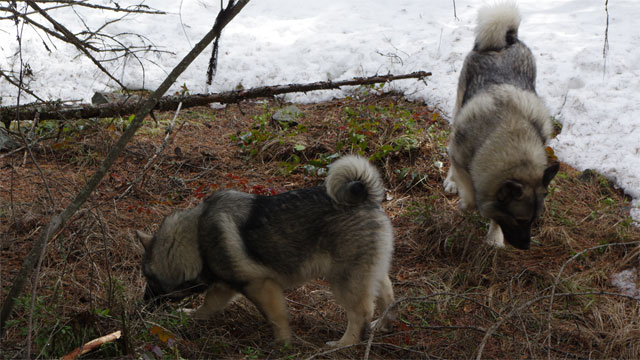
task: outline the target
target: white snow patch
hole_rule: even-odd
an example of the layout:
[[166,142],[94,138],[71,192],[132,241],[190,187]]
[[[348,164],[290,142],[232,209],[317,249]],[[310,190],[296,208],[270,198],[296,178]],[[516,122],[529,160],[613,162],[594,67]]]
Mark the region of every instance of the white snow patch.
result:
[[625,295],[631,296],[640,300],[640,280],[637,268],[632,269],[624,270],[622,272],[614,274],[611,279],[612,285],[618,288],[621,293]]

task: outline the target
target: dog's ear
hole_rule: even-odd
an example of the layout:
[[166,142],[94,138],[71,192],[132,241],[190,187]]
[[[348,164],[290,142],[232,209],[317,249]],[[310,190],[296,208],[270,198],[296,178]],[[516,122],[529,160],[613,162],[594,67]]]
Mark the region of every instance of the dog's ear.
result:
[[555,162],[545,169],[543,176],[543,183],[544,187],[547,187],[555,176],[559,170],[560,164],[559,162]]
[[523,194],[523,186],[521,183],[511,180],[506,180],[501,186],[496,195],[498,200],[499,201],[504,203],[514,199],[519,199]]
[[136,236],[143,246],[146,252],[147,251],[148,251],[151,245],[152,240],[154,236],[145,233],[139,230],[136,230]]

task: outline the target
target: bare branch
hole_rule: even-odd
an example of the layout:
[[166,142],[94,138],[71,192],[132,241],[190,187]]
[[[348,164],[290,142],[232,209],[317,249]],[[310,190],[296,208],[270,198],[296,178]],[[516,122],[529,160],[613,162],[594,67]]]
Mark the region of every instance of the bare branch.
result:
[[[62,4],[48,7],[43,10],[47,11],[64,7],[77,6],[101,10],[105,10],[113,12],[123,12],[141,14],[146,14],[163,15],[167,13],[160,10],[156,10],[144,4],[132,5],[124,8],[120,7],[112,7],[90,3],[85,0],[81,1],[67,0],[36,0],[37,3],[52,4]],[[9,19],[5,17],[0,17],[0,20]],[[37,12],[29,12],[28,15],[36,13]],[[0,10],[4,10],[6,8],[0,8]]]
[[44,10],[37,5],[34,0],[23,0],[30,6],[36,10],[53,25],[56,30],[61,32],[65,36],[67,40],[75,46],[79,50],[83,53],[104,73],[115,82],[123,89],[127,89],[127,87],[107,71],[97,59],[95,59],[80,40],[61,24],[54,19]]
[[167,126],[165,137],[161,145],[157,150],[155,154],[151,157],[145,165],[142,170],[136,178],[131,182],[127,188],[123,193],[116,197],[116,201],[122,198],[128,194],[133,188],[145,175],[151,167],[155,162],[155,161],[162,152],[166,146],[169,142],[170,136],[174,127],[175,122],[180,111],[182,106],[182,102],[178,106],[174,116],[168,127]]

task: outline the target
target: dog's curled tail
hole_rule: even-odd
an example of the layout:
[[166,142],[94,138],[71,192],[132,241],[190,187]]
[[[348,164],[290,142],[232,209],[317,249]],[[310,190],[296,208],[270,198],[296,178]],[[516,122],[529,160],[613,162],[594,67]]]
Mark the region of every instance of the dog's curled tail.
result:
[[329,169],[325,184],[328,194],[332,200],[339,204],[346,205],[356,205],[367,201],[379,204],[382,202],[385,192],[383,182],[377,169],[366,159],[362,157],[353,155],[349,155],[341,158],[331,165]]
[[476,35],[474,50],[479,51],[487,51],[491,50],[496,51],[503,49],[517,41],[517,33],[521,18],[517,7],[515,3],[510,1],[504,1],[492,5],[488,5],[481,8],[478,13],[477,24],[475,31]]

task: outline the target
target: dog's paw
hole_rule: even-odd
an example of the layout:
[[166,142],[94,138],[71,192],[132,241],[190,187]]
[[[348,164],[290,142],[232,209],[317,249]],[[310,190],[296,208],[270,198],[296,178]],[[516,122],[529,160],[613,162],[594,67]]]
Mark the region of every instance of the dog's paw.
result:
[[276,338],[276,343],[282,346],[287,346],[291,345],[291,336],[287,336],[287,337],[280,338]]
[[183,314],[186,316],[193,317],[195,314],[197,310],[196,309],[186,308],[179,308],[177,311],[178,313]]
[[326,346],[327,345],[330,347],[335,348],[345,346],[340,341],[336,340],[337,341],[330,341],[326,342]]
[[444,181],[443,185],[446,192],[454,194],[458,193],[458,187],[454,180],[452,179],[450,175],[444,180]]
[[486,242],[488,245],[493,246],[497,248],[505,248],[504,240],[504,236],[502,231],[499,225],[492,223],[490,225],[489,231],[487,235]]
[[185,308],[181,308],[177,310],[180,313],[184,314],[184,315],[196,320],[206,320],[210,318],[211,314],[199,307],[199,308],[195,309]]
[[373,320],[370,324],[370,329],[375,329],[376,331],[383,332],[383,333],[390,332],[389,321],[381,321],[381,319]]
[[465,211],[469,209],[470,209],[470,207],[465,200],[461,198],[459,201],[458,206],[458,207],[461,211]]
[[341,339],[334,341],[330,341],[326,342],[326,345],[333,348],[343,347],[353,345],[358,343],[363,339],[357,338],[355,338],[347,336],[343,336]]

